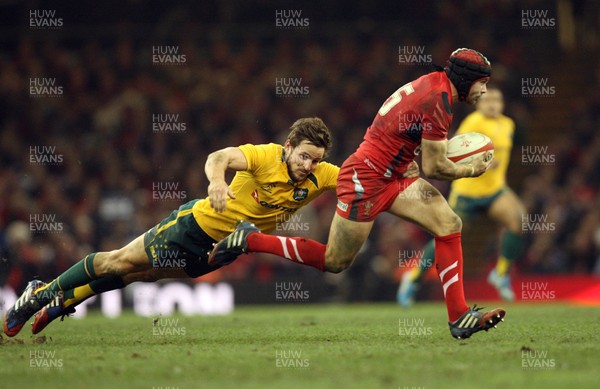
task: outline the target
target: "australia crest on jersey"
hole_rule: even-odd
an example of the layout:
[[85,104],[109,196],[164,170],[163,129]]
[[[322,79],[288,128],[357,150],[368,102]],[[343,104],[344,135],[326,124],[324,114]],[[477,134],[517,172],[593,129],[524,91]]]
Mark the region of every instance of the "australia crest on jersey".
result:
[[293,192],[293,199],[297,201],[301,201],[306,199],[308,195],[308,189],[306,188],[295,188]]

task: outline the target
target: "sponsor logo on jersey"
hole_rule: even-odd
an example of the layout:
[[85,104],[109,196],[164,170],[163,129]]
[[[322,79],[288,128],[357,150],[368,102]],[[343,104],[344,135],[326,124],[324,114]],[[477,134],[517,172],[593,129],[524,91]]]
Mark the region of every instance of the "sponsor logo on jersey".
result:
[[263,200],[259,201],[259,203],[261,206],[272,209],[281,210],[285,212],[289,212],[291,213],[295,212],[298,208],[296,208],[288,207],[277,204],[270,204]]
[[[277,204],[272,204],[260,199],[259,197],[259,193],[258,189],[255,189],[251,194],[254,200],[259,204],[264,207],[271,209],[281,210],[282,211],[291,213],[295,212],[298,208],[296,208],[288,207]],[[274,184],[269,184],[274,186],[276,185]],[[308,189],[305,190],[308,192]]]
[[337,206],[338,208],[344,212],[346,212],[348,208],[348,204],[345,203],[338,199]]

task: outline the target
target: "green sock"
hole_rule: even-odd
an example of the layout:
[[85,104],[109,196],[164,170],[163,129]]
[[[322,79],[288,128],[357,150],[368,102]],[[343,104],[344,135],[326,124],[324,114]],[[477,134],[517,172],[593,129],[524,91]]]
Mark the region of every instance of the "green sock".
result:
[[427,270],[433,266],[434,262],[434,256],[435,250],[434,241],[433,239],[428,242],[424,248],[423,254],[419,261],[418,272],[417,270],[413,273],[413,277],[414,282],[419,283],[421,282],[423,277]]
[[41,306],[44,306],[51,302],[58,293],[72,289],[89,283],[97,278],[93,266],[93,262],[96,252],[88,255],[63,273],[54,280],[45,286],[36,290],[35,294]]
[[502,238],[501,245],[501,256],[512,262],[517,259],[520,255],[522,251],[523,245],[523,239],[522,235],[514,233],[508,230],[506,230]]

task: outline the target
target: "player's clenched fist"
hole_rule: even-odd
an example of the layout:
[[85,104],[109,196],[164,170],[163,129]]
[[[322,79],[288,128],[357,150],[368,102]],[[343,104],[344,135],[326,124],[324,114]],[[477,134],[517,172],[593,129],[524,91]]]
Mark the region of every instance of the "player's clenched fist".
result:
[[477,177],[483,174],[489,167],[492,162],[493,158],[493,153],[487,152],[475,158],[472,163],[473,169],[473,177]]
[[210,204],[213,209],[219,213],[225,211],[226,205],[227,197],[234,199],[236,198],[230,188],[224,180],[219,182],[212,182],[208,187],[208,193]]

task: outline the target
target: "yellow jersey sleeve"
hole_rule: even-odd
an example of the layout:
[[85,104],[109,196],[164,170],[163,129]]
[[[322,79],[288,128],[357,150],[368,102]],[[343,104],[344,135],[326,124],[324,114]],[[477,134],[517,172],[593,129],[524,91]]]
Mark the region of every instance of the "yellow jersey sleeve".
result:
[[[263,167],[268,167],[268,164],[276,161],[277,157],[276,145],[274,144],[255,145],[251,144],[246,144],[238,147],[242,152],[246,158],[248,166],[247,171],[251,172],[254,174],[259,174],[264,171]],[[282,162],[283,154],[278,157]]]

